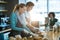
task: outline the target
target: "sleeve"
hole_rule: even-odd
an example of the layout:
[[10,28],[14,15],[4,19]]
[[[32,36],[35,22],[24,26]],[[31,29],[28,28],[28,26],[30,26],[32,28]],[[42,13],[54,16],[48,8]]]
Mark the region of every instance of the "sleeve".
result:
[[31,15],[27,12],[26,14],[25,12],[25,17],[27,22],[30,23],[31,23],[30,16]]
[[30,32],[32,31],[27,27],[27,22],[25,18],[25,15],[21,15],[23,16],[23,21],[21,21],[22,24],[24,29],[25,29]]
[[15,13],[12,13],[10,17],[11,24],[11,28],[14,30],[21,31],[23,31],[23,28],[20,28],[16,27],[16,18],[17,20]]
[[55,18],[55,22],[57,22],[59,20]]

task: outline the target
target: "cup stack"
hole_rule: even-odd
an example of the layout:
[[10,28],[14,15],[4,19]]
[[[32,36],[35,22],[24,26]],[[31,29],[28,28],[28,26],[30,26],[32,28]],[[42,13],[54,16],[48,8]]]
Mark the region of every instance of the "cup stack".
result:
[[14,36],[16,37],[16,40],[22,40],[22,37],[19,35]]
[[16,40],[16,38],[12,37],[10,37],[9,40]]

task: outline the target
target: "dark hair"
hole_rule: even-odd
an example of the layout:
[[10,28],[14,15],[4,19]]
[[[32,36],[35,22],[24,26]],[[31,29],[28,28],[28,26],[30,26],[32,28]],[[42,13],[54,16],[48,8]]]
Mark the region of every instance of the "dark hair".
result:
[[26,5],[23,3],[19,4],[18,4],[14,7],[13,11],[16,12],[14,11],[19,10],[19,8],[22,8]]
[[27,1],[26,6],[34,6],[34,3],[30,2],[28,2]]
[[51,13],[53,16],[54,17],[55,17],[55,13],[53,12],[49,12],[48,16],[49,18]]

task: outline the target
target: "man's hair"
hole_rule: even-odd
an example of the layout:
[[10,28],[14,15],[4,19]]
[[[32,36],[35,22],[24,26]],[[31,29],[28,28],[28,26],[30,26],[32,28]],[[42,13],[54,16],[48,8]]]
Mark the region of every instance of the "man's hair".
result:
[[30,2],[28,2],[27,1],[26,6],[34,6],[34,3]]
[[14,7],[13,11],[16,12],[14,11],[19,10],[19,8],[22,8],[26,5],[23,3],[19,4],[18,4]]
[[55,17],[55,13],[54,12],[51,12],[48,14],[49,18],[51,13],[53,17]]

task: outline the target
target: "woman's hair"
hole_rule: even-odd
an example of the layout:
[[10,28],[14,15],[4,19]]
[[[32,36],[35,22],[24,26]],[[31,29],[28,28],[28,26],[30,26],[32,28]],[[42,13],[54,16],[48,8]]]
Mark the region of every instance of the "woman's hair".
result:
[[13,10],[14,13],[16,10],[19,10],[19,8],[22,8],[26,5],[23,3],[19,4],[16,4]]
[[48,15],[49,18],[51,13],[53,17],[55,17],[55,13],[54,12],[50,12]]
[[26,6],[30,6],[28,7],[33,6],[34,6],[34,3],[30,2],[28,2],[27,1]]

